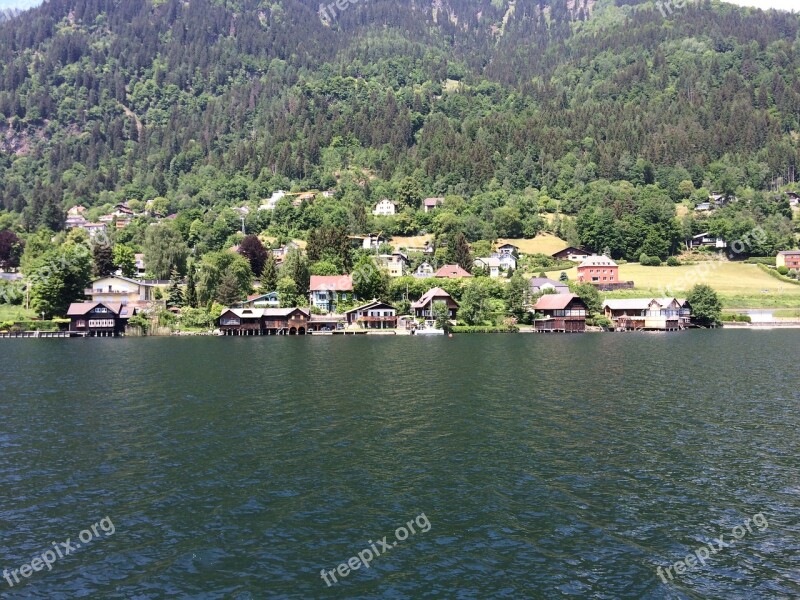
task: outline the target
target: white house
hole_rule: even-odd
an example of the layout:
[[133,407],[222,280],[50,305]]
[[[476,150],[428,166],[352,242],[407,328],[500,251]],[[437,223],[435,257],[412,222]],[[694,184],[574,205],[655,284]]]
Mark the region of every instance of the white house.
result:
[[272,195],[266,202],[266,203],[259,206],[259,211],[264,210],[274,210],[277,204],[282,198],[286,196],[287,192],[283,190],[276,190]]
[[378,216],[391,216],[396,214],[396,204],[388,199],[384,198],[377,203],[373,211],[373,215]]

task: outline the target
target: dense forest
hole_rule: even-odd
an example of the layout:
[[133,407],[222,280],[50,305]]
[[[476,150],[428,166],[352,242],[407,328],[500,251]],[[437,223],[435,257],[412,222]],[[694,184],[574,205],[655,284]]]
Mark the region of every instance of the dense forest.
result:
[[[161,214],[179,213],[172,226],[196,257],[234,243],[242,224],[232,207],[250,206],[246,231],[306,239],[312,230],[324,226],[407,235],[434,233],[444,246],[458,232],[470,242],[527,236],[549,229],[571,242],[634,261],[642,252],[664,258],[678,251],[685,236],[705,230],[732,237],[760,224],[770,236],[753,254],[768,254],[795,241],[790,208],[774,190],[794,182],[800,151],[800,16],[746,9],[704,0],[663,16],[653,2],[598,0],[438,0],[428,3],[364,0],[322,13],[314,0],[51,0],[0,25],[0,206],[3,223],[25,237],[40,228],[63,230],[66,209],[81,203],[95,217],[123,200],[135,207],[158,206]],[[284,199],[273,212],[254,209],[276,190],[335,190],[334,197],[294,206]],[[708,215],[677,217],[675,203],[703,203],[712,191],[737,201]],[[147,218],[114,233],[115,240],[139,250],[146,242]],[[384,197],[399,203],[396,217],[372,217],[372,207]],[[445,196],[444,210],[435,216],[420,210],[423,197]]]

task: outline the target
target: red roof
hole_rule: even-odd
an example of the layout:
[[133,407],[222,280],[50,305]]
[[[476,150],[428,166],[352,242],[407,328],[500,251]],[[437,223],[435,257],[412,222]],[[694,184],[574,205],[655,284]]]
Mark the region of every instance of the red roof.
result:
[[443,265],[434,275],[434,277],[445,278],[459,278],[472,277],[472,275],[460,266],[456,264],[457,265]]
[[572,300],[579,297],[574,294],[546,294],[541,296],[534,306],[534,310],[563,310],[569,305]]
[[309,289],[312,291],[326,291],[349,292],[353,291],[352,275],[337,275],[335,276],[311,276]]

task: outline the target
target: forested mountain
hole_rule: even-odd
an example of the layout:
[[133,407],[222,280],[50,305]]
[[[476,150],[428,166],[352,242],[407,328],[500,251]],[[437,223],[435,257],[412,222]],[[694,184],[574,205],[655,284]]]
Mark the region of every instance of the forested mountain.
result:
[[[712,190],[741,199],[731,213],[741,226],[767,223],[783,241],[791,237],[790,210],[766,191],[795,179],[800,122],[800,17],[788,13],[756,11],[702,0],[664,16],[652,2],[598,0],[437,0],[425,2],[365,0],[323,10],[315,0],[53,0],[0,25],[0,208],[22,215],[23,228],[63,228],[64,209],[79,203],[89,207],[157,198],[168,212],[188,213],[182,232],[188,244],[218,250],[226,236],[190,240],[189,223],[214,221],[226,206],[257,205],[277,189],[338,189],[330,202],[251,215],[249,228],[304,237],[307,230],[328,223],[363,232],[372,225],[371,208],[382,197],[396,198],[405,209],[397,218],[378,220],[383,230],[395,233],[462,229],[470,241],[501,235],[533,235],[544,226],[543,210],[580,216],[564,236],[622,256],[638,256],[647,234],[639,224],[661,223],[653,245],[661,255],[674,251],[680,241],[673,203],[686,198],[702,199]],[[416,209],[424,196],[448,196],[454,223],[433,222]],[[596,235],[597,224],[610,220],[620,231]],[[125,241],[142,243],[143,231],[133,231]]]

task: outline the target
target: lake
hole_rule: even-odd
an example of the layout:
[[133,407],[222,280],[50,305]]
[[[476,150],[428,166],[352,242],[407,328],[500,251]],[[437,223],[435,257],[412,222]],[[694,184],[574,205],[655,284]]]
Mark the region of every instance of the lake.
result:
[[3,598],[680,598],[795,598],[800,596],[800,392],[798,370],[799,331],[694,331],[671,334],[458,335],[453,338],[309,337],[0,340],[0,568],[7,570],[0,584]]

